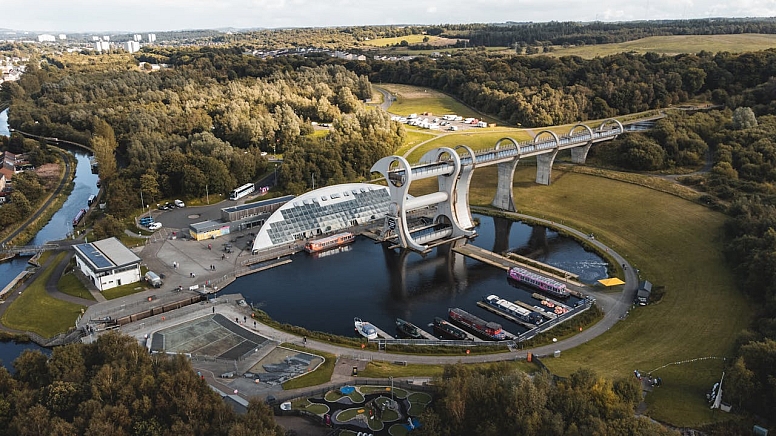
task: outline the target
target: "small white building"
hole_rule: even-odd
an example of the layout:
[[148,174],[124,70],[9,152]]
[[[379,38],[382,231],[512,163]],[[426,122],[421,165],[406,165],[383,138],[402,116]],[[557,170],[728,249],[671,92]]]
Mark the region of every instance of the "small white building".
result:
[[114,237],[96,241],[97,242],[74,245],[76,264],[82,273],[87,276],[100,291],[131,283],[135,283],[141,281],[140,264],[141,259]]

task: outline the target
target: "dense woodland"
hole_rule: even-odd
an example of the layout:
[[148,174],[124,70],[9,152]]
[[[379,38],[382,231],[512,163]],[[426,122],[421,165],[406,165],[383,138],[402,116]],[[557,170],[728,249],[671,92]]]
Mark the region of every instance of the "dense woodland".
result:
[[[757,320],[742,336],[726,378],[726,398],[740,411],[764,417],[776,416],[776,230],[776,142],[776,50],[739,54],[705,52],[677,56],[624,54],[593,59],[510,56],[468,51],[435,60],[419,58],[409,62],[344,61],[324,56],[260,59],[242,54],[239,48],[174,49],[162,47],[144,50],[137,58],[76,55],[43,59],[38,69],[33,62],[20,82],[2,85],[0,97],[13,103],[9,121],[14,128],[91,144],[100,158],[102,179],[108,180],[109,210],[119,218],[140,205],[134,194],[139,187],[155,198],[224,192],[269,170],[261,151],[283,153],[285,161],[279,170],[281,188],[296,194],[308,188],[312,172],[320,185],[367,178],[371,163],[395,150],[404,136],[403,126],[391,122],[382,111],[367,109],[359,100],[370,96],[370,84],[380,81],[420,85],[444,91],[474,107],[514,125],[541,126],[601,118],[698,102],[718,105],[712,111],[672,113],[649,132],[623,135],[618,140],[594,149],[591,157],[607,166],[640,171],[691,171],[709,164],[710,172],[684,178],[685,182],[704,192],[703,202],[731,216],[725,228],[726,253],[742,287],[760,309]],[[474,430],[464,416],[491,416],[471,402],[487,384],[496,383],[491,374],[448,374],[450,380],[463,379],[455,389],[446,389],[429,427],[446,434],[512,432],[515,421]],[[531,432],[572,432],[572,424],[592,429],[600,423],[567,417],[564,426],[550,429],[544,402],[531,411]],[[582,374],[553,388],[577,392],[601,385],[595,376]],[[167,62],[171,68],[151,73],[138,69],[136,61]],[[592,416],[618,417],[628,409],[601,407]],[[329,131],[313,127],[312,122],[333,124]],[[551,406],[549,387],[538,384]],[[530,383],[515,376],[510,386]],[[500,393],[505,399],[516,393],[504,390]]]
[[421,418],[423,425],[416,432],[421,436],[443,436],[474,435],[489,436],[510,435],[533,436],[630,435],[637,436],[657,436],[678,434],[646,418],[635,416],[635,407],[641,400],[641,387],[635,376],[613,381],[599,377],[591,370],[578,370],[567,379],[555,381],[546,371],[531,377],[504,364],[495,365],[486,370],[476,370],[469,366],[459,364],[447,367],[439,383],[440,400],[434,402],[433,411],[426,412]]
[[271,409],[261,402],[250,402],[247,413],[239,415],[194,372],[188,360],[182,356],[152,355],[132,337],[111,333],[102,336],[93,344],[74,344],[55,348],[49,357],[38,351],[26,351],[13,362],[14,374],[0,366],[0,424],[5,435],[97,435],[134,436],[179,435],[282,436],[286,432],[275,424]]
[[[150,204],[165,198],[226,194],[235,187],[257,178],[270,170],[265,153],[282,154],[285,161],[278,171],[280,185],[286,190],[297,194],[306,190],[313,172],[320,185],[367,178],[374,156],[390,155],[403,140],[403,127],[381,111],[367,109],[361,101],[372,96],[370,82],[339,65],[315,65],[286,68],[281,64],[265,66],[260,77],[233,77],[216,68],[220,60],[182,56],[175,67],[152,74],[126,64],[126,58],[120,57],[96,66],[78,63],[80,58],[43,62],[40,68],[32,62],[21,81],[3,84],[2,93],[14,105],[8,121],[17,130],[70,140],[91,146],[100,165],[100,176],[107,189],[108,213],[121,218],[140,206],[136,193],[142,189]],[[332,124],[316,134],[313,122]]]
[[468,39],[468,46],[502,46],[511,47],[517,45],[589,45],[624,42],[652,36],[683,35],[709,35],[751,33],[771,34],[776,33],[776,19],[751,19],[716,18],[674,21],[593,22],[589,23],[571,22],[519,23],[445,25],[441,35],[453,38]]

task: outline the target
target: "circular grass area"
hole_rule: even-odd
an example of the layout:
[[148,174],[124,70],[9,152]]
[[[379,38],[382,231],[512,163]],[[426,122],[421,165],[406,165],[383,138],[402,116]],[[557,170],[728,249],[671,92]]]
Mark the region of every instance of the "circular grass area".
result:
[[310,405],[303,409],[308,412],[321,416],[329,412],[331,410],[330,409],[327,405],[319,403],[315,403]]
[[405,426],[406,425],[400,424],[393,424],[389,429],[388,431],[391,436],[406,436],[409,432]]
[[430,403],[432,399],[431,395],[424,392],[414,392],[409,395],[408,400],[412,403],[418,403],[426,405]]
[[[390,395],[391,391],[391,386],[361,386],[357,389],[365,395],[377,393],[385,393]],[[394,388],[393,391],[394,396],[399,399],[403,399],[407,397],[409,393],[405,390],[401,388]]]

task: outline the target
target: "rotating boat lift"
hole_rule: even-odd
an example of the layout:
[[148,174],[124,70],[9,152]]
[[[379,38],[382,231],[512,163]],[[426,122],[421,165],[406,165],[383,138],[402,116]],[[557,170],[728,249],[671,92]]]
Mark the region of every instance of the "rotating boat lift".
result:
[[[595,130],[582,123],[574,125],[566,135],[561,136],[549,130],[542,130],[530,141],[519,143],[511,138],[503,138],[496,142],[494,148],[475,152],[469,146],[459,145],[454,148],[441,147],[430,150],[421,157],[418,164],[412,165],[402,156],[389,156],[381,159],[372,166],[371,171],[380,173],[387,181],[391,199],[383,231],[384,239],[398,238],[398,246],[425,253],[435,246],[455,240],[474,237],[476,233],[469,206],[469,189],[473,172],[477,166],[498,165],[498,180],[496,192],[491,205],[503,210],[516,211],[512,188],[515,170],[520,157],[536,157],[537,165],[536,184],[550,185],[552,166],[559,150],[570,149],[572,162],[578,164],[584,163],[590,148],[594,143],[613,139],[625,131],[623,126],[617,119],[607,119]],[[417,197],[408,196],[410,187],[415,180],[437,177],[439,191]],[[409,220],[431,210],[432,205],[435,209],[432,221],[410,227]]]

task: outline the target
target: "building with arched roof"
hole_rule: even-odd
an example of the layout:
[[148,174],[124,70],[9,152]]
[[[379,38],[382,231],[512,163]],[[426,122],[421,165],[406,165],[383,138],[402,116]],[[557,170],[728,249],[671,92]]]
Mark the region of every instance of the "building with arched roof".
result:
[[289,201],[279,208],[267,219],[253,242],[253,252],[310,238],[320,236],[385,218],[390,201],[390,195],[387,186],[362,183],[349,183],[325,187],[308,192]]

